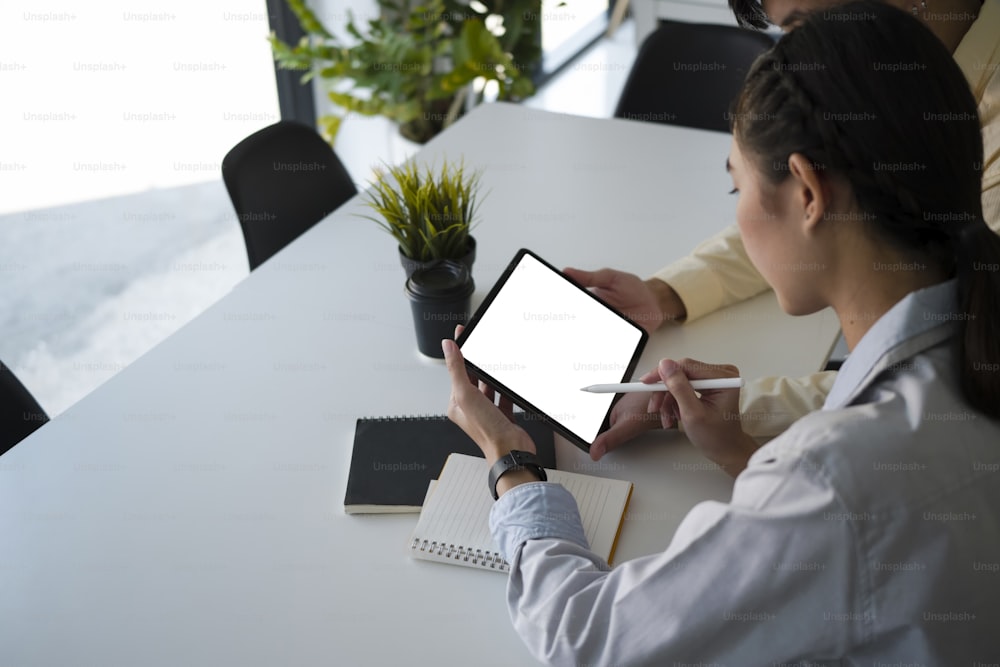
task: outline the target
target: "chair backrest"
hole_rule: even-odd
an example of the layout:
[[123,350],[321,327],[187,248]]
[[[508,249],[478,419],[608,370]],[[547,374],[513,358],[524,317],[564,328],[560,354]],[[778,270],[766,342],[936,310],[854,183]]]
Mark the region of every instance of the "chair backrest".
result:
[[0,362],[0,456],[49,420],[47,415],[30,393],[7,366]]
[[349,174],[328,143],[312,128],[293,121],[280,121],[247,137],[229,151],[222,162],[223,179],[239,219],[246,243],[250,270],[254,269],[358,192]]
[[749,67],[759,54],[769,49],[774,43],[774,39],[766,34],[731,26],[661,21],[658,28],[647,37],[640,47],[615,111],[614,117],[729,132],[730,105],[740,90]]

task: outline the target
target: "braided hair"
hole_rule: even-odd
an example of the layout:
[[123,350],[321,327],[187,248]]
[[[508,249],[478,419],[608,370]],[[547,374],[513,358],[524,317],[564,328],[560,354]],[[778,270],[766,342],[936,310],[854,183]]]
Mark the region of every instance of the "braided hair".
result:
[[743,152],[766,180],[777,185],[789,176],[788,157],[799,152],[821,173],[841,178],[850,185],[861,223],[873,237],[957,277],[962,311],[961,382],[966,401],[983,412],[1000,419],[1000,336],[990,336],[987,320],[1000,312],[1000,240],[983,221],[981,202],[983,149],[976,103],[962,73],[942,43],[914,17],[885,3],[866,0],[812,13],[752,65],[731,116],[733,133]]

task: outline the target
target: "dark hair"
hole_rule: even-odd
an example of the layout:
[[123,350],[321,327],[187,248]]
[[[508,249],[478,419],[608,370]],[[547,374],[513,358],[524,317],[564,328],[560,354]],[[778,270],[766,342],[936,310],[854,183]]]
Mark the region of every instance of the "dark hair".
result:
[[912,16],[885,3],[870,1],[850,3],[809,15],[752,65],[731,116],[734,135],[755,168],[772,184],[788,178],[788,156],[798,152],[824,173],[844,179],[850,186],[863,223],[870,232],[914,257],[926,258],[957,277],[960,302],[960,335],[961,384],[967,403],[987,414],[1000,419],[1000,335],[990,335],[988,321],[1000,314],[1000,240],[983,221],[981,198],[983,147],[976,104],[965,77],[940,40]]
[[761,30],[768,28],[771,24],[769,18],[763,9],[761,0],[729,0],[728,4],[734,14],[739,25],[744,28],[749,28]]

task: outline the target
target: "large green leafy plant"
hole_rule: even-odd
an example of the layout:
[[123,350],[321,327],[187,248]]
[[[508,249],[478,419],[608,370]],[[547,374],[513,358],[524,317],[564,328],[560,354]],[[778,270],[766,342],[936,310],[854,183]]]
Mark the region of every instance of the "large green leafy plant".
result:
[[534,93],[531,74],[540,61],[540,0],[475,0],[465,3],[455,0],[378,0],[380,15],[361,26],[351,13],[344,29],[349,39],[339,39],[323,24],[305,0],[286,0],[306,34],[296,45],[287,44],[272,34],[270,39],[276,62],[283,68],[305,70],[303,84],[317,75],[331,84],[328,94],[337,111],[320,119],[321,130],[332,143],[344,116],[350,112],[387,117],[398,124],[402,135],[423,144],[460,116],[469,100],[476,79],[496,82],[500,100],[519,100]]
[[480,183],[480,171],[467,172],[463,163],[450,163],[445,159],[439,171],[427,165],[422,169],[411,161],[398,166],[387,165],[376,171],[376,176],[365,195],[365,202],[378,216],[362,216],[375,222],[397,240],[400,250],[405,256],[418,261],[429,261],[439,259],[461,259],[469,250],[469,232],[477,217],[477,200]]

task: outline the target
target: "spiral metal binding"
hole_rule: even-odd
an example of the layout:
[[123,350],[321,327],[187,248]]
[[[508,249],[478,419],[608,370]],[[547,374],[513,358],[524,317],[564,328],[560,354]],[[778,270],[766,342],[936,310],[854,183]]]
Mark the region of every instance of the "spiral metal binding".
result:
[[509,571],[509,566],[499,552],[487,551],[468,548],[458,545],[442,543],[425,539],[415,538],[411,545],[411,549],[454,560],[460,560],[485,569],[493,569],[505,572]]
[[359,418],[360,421],[375,422],[402,422],[425,421],[429,420],[438,421],[448,421],[447,415],[433,414],[426,415],[411,415],[393,416],[365,417]]

